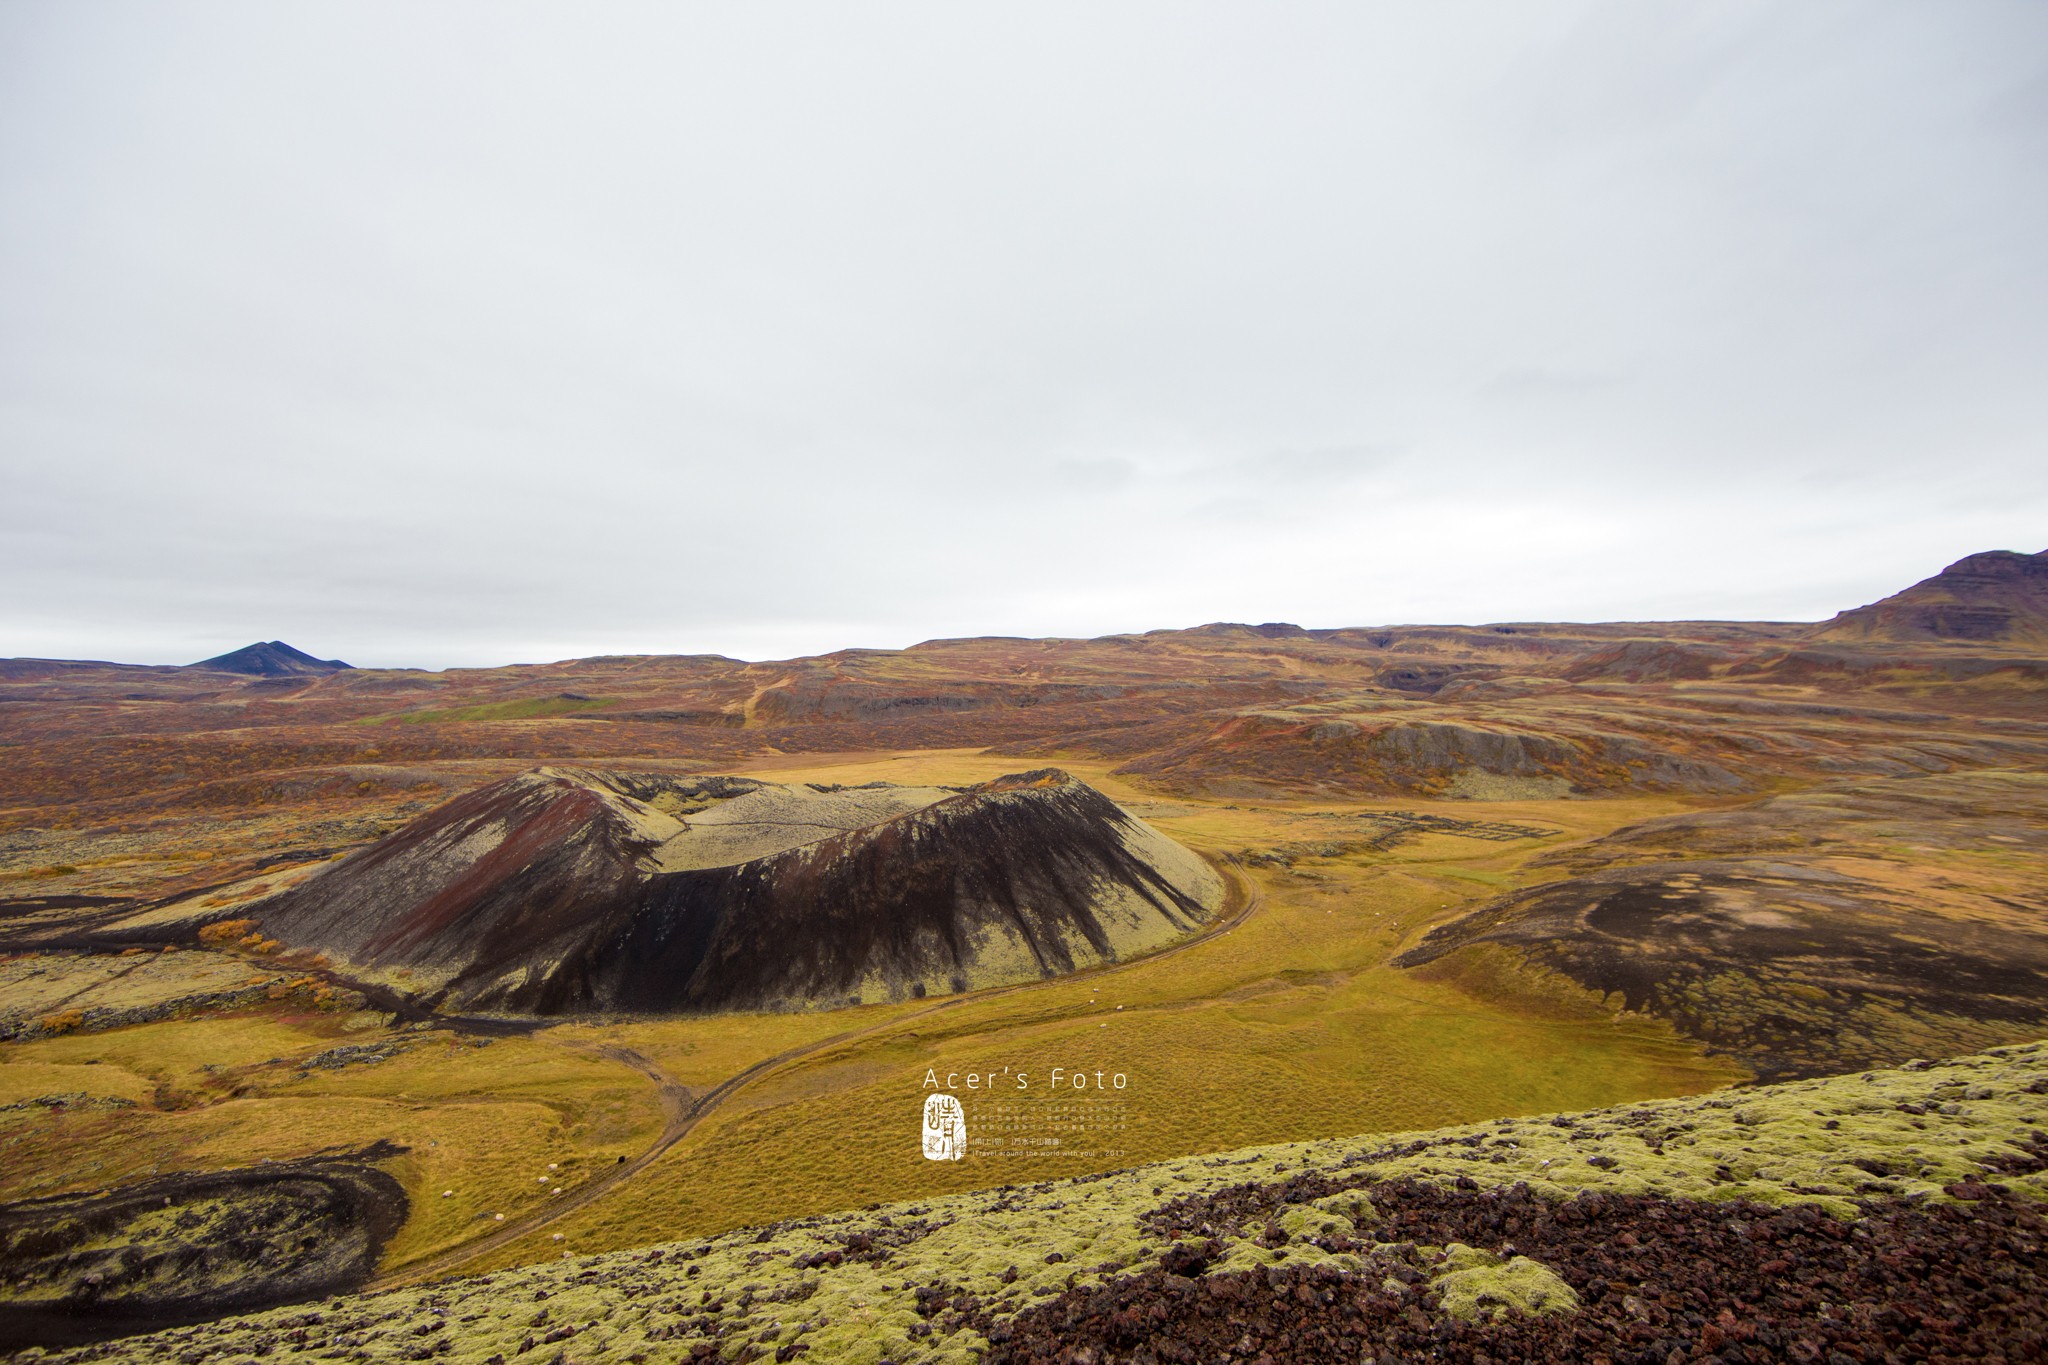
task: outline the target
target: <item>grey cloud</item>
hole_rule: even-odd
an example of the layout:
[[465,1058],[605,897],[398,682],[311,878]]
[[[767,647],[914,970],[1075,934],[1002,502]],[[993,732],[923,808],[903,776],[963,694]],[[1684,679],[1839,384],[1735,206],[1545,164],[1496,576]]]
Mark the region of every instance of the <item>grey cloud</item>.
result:
[[1404,447],[1393,443],[1377,444],[1368,443],[1307,450],[1285,450],[1231,462],[1205,471],[1212,477],[1224,482],[1262,484],[1277,482],[1295,486],[1346,482],[1390,467],[1404,452]]
[[1565,371],[1536,366],[1505,369],[1479,385],[1477,392],[1481,398],[1512,401],[1583,395],[1613,388],[1628,381],[1620,374]]
[[1311,621],[1804,612],[1870,599],[1975,548],[2042,540],[2048,412],[2048,182],[2038,175],[2048,13],[2033,3],[1456,3],[1399,11],[1336,4],[791,7],[171,3],[123,8],[18,0],[0,22],[0,650],[180,660],[260,637],[367,662],[484,663],[546,651],[798,651],[966,632],[1081,634],[1233,617]]
[[1107,458],[1080,460],[1062,460],[1053,465],[1053,473],[1058,482],[1071,489],[1094,493],[1120,490],[1130,486],[1139,471],[1130,460]]

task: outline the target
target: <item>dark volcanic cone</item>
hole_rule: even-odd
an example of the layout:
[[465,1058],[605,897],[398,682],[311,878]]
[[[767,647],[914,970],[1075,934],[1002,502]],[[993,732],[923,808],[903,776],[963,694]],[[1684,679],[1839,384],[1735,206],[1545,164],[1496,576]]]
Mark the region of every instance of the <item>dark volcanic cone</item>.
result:
[[676,1011],[803,1008],[949,993],[1060,974],[1154,948],[1192,931],[1223,903],[1223,882],[1206,863],[1067,774],[1047,769],[968,788],[782,786],[735,778],[671,778],[544,768],[465,795],[321,875],[258,906],[265,932],[380,974],[402,968],[452,1006],[553,1014],[585,1010]]
[[186,666],[195,669],[230,672],[266,677],[302,675],[320,675],[351,670],[351,666],[339,660],[320,660],[282,641],[257,643]]

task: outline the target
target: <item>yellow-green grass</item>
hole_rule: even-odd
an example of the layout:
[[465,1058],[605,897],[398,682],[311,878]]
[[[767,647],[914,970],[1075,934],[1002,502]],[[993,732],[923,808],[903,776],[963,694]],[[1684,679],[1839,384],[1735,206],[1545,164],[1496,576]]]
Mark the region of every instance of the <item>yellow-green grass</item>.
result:
[[[994,755],[980,749],[939,749],[841,755],[773,755],[744,762],[729,770],[783,783],[813,782],[860,783],[879,780],[905,785],[965,785],[1050,766],[1045,760]],[[1060,764],[1079,775],[1113,797],[1140,794],[1139,789],[1107,775],[1109,764]]]
[[147,1103],[155,1088],[147,1078],[120,1066],[9,1059],[0,1065],[0,1106],[55,1096],[81,1095],[94,1099],[124,1099],[134,1103]]
[[860,1032],[930,1009],[933,1001],[914,1001],[829,1011],[777,1014],[740,1014],[668,1018],[642,1018],[565,1023],[546,1030],[537,1037],[571,1047],[623,1047],[638,1053],[673,1081],[697,1091],[708,1090],[768,1058],[842,1034]]
[[309,1055],[344,1039],[354,1040],[350,1017],[309,1010],[258,1009],[189,1019],[174,1019],[96,1033],[76,1033],[0,1047],[0,1076],[22,1063],[62,1064],[114,1068],[145,1080],[166,1107],[193,1102],[223,1074],[281,1057]]
[[1430,869],[1435,875],[1495,887],[1502,887],[1510,884],[1511,879],[1504,873],[1464,867],[1439,866]]

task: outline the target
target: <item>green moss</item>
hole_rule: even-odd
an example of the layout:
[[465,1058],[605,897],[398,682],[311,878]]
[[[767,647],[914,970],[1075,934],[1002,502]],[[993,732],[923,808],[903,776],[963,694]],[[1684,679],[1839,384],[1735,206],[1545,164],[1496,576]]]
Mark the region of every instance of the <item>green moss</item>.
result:
[[1279,1220],[1280,1227],[1291,1240],[1322,1236],[1326,1237],[1351,1236],[1356,1230],[1356,1226],[1349,1214],[1330,1210],[1322,1205],[1336,1201],[1319,1201],[1315,1206],[1292,1206],[1285,1210]]
[[1430,1281],[1440,1295],[1443,1312],[1466,1321],[1512,1312],[1527,1315],[1561,1315],[1576,1311],[1580,1303],[1571,1288],[1547,1266],[1520,1254],[1504,1261],[1492,1253],[1455,1242],[1445,1249],[1444,1269]]

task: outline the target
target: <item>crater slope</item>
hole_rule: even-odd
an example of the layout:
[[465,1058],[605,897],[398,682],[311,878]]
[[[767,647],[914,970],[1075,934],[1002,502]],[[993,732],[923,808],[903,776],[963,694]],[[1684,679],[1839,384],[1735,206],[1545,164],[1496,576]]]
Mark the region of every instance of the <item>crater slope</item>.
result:
[[875,784],[852,788],[543,768],[467,793],[309,879],[232,913],[259,915],[263,932],[296,947],[317,949],[353,968],[408,982],[452,1008],[550,1014],[584,1011],[670,1012],[825,1007],[948,993],[1046,977],[1144,952],[1191,932],[1223,905],[1223,880],[1202,860],[1064,772],[1047,768],[962,789]]

